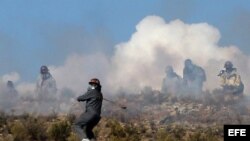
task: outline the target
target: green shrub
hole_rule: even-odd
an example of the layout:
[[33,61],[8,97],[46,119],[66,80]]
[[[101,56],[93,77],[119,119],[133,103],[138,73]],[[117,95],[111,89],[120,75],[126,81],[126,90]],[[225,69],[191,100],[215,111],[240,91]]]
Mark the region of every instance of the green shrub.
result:
[[74,120],[75,122],[76,116],[73,114],[68,114],[66,118],[69,123],[72,124],[73,124]]
[[7,114],[6,116],[4,112],[0,112],[0,127],[1,127],[7,123],[7,117],[8,119]]
[[8,134],[8,135],[0,137],[0,141],[14,141],[14,137],[12,135]]
[[29,134],[31,140],[34,141],[42,141],[46,140],[47,136],[46,138],[46,132],[45,121],[41,120],[43,119],[39,119],[31,118],[31,117],[26,120],[28,121],[25,121],[25,126]]
[[141,138],[139,134],[139,129],[134,126],[131,124],[130,125],[126,125],[124,126],[124,130],[126,134],[128,139],[131,141],[139,141]]
[[212,134],[207,133],[203,133],[199,131],[196,132],[190,135],[187,139],[187,141],[219,141],[220,139],[221,138],[217,136]]
[[21,121],[18,120],[16,121],[11,125],[10,130],[11,128],[11,133],[12,133],[14,137],[14,141],[24,141],[24,140],[26,141],[30,139],[30,137],[28,133],[28,131],[24,125]]
[[185,136],[186,132],[188,129],[186,129],[179,125],[175,125],[177,126],[172,127],[171,134],[177,139],[175,140],[180,140],[184,137],[182,136]]
[[111,131],[108,137],[110,141],[137,141],[141,140],[140,136],[138,131],[139,131],[136,127],[131,124],[123,126],[122,125],[122,124],[115,120],[109,120],[107,123],[107,128],[108,126],[111,130]]
[[111,121],[112,120],[108,121],[107,125],[111,128],[111,131],[110,136],[119,137],[123,138],[124,136],[125,138],[126,134],[123,128],[119,122],[115,120]]
[[67,139],[67,141],[79,141],[80,140],[79,137],[74,133],[72,131]]
[[48,136],[52,139],[56,141],[66,141],[69,136],[71,132],[71,128],[70,124],[66,121],[59,121],[55,123],[52,123],[52,125],[50,125],[47,131],[48,132]]
[[172,136],[174,135],[172,135],[165,130],[167,129],[161,129],[157,132],[156,139],[158,141],[175,141],[176,139]]

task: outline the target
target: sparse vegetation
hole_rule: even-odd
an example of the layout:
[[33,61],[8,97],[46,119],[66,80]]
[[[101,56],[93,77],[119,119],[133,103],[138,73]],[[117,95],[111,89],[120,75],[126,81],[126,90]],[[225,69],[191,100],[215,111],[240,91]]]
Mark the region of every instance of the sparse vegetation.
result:
[[[138,141],[142,140],[149,141],[153,140],[160,141],[178,141],[176,140],[185,141],[221,141],[223,137],[222,127],[211,127],[207,128],[198,127],[194,128],[178,125],[170,125],[160,126],[156,128],[150,123],[143,121],[138,121],[138,123],[122,123],[115,119],[103,118],[94,131],[97,136],[99,141]],[[57,117],[53,119],[43,116],[35,118],[29,115],[23,116],[13,116],[7,119],[4,125],[2,123],[1,126],[0,141],[52,141],[79,141],[77,135],[72,131],[71,127],[72,123],[67,116],[63,117]]]
[[108,134],[108,138],[110,138],[110,141],[136,141],[141,140],[140,136],[139,135],[139,128],[134,126],[132,125],[134,124],[128,124],[124,125],[115,120],[108,120],[107,124],[111,131],[109,135]]
[[70,136],[71,130],[71,126],[68,121],[59,121],[55,122],[50,125],[49,126],[47,130],[48,134],[49,137],[55,141],[66,141],[69,136]]
[[11,123],[10,128],[11,133],[13,134],[14,138],[15,141],[30,140],[30,137],[28,131],[25,127],[23,123],[24,122],[19,121],[21,120],[16,120],[18,121],[13,121],[15,122]]
[[[221,103],[217,104],[216,98],[213,98],[213,95],[207,94],[203,98],[196,100],[181,97],[174,100],[168,100],[170,96],[158,94],[154,95],[154,99],[159,96],[164,102],[150,101],[150,100],[145,103],[145,98],[141,95],[134,95],[126,98],[131,103],[127,103],[129,110],[122,110],[111,105],[107,106],[104,104],[103,117],[98,125],[93,129],[98,141],[223,141],[223,124],[232,123],[238,124],[236,123],[244,124],[250,122],[249,117],[250,105],[242,102],[238,106],[237,104]],[[19,116],[13,115],[7,115],[0,111],[0,141],[79,141],[77,135],[72,131],[71,126],[76,118],[75,115],[59,116],[56,114],[45,116],[33,116],[27,113]]]

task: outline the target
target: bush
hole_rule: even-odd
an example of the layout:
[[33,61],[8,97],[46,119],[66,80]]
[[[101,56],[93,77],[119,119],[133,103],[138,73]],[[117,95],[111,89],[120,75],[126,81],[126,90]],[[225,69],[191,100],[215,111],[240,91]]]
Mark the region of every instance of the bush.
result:
[[1,127],[7,123],[7,114],[6,116],[4,112],[0,112],[0,127]]
[[206,134],[199,132],[195,132],[194,134],[190,135],[187,139],[187,141],[219,141],[218,137],[213,135]]
[[109,135],[109,137],[108,135],[110,141],[137,141],[141,140],[140,136],[138,131],[139,131],[136,127],[131,124],[124,126],[120,125],[122,124],[115,120],[109,120],[107,123],[107,127],[110,127],[111,131]]
[[71,132],[69,138],[68,136],[67,141],[79,141],[80,139],[79,138],[75,133]]
[[185,136],[186,132],[188,129],[186,129],[179,125],[176,125],[171,128],[173,129],[170,129],[171,134],[177,139],[175,140],[180,140],[184,137],[182,136]]
[[71,124],[73,124],[76,119],[76,116],[73,114],[69,114],[66,116],[66,120]]
[[110,136],[119,137],[123,138],[126,137],[126,134],[123,128],[120,123],[115,120],[111,121],[112,120],[108,121],[107,125],[111,128],[111,131]]
[[47,136],[46,138],[46,132],[43,131],[46,131],[45,123],[46,122],[41,119],[37,120],[39,119],[31,118],[31,117],[26,120],[28,121],[25,121],[25,126],[30,136],[30,139],[33,141],[42,141],[46,140]]
[[0,136],[0,141],[14,141],[14,140],[13,136],[9,134],[10,135],[8,135],[1,137]]
[[167,129],[161,129],[157,132],[156,139],[158,141],[174,141],[177,140],[173,137],[174,136],[170,134],[165,130]]
[[70,124],[66,121],[59,121],[55,123],[54,123],[49,127],[47,133],[48,131],[48,136],[52,139],[56,141],[66,141],[68,137],[69,137],[71,132],[71,128]]
[[26,140],[26,141],[30,139],[30,137],[28,133],[28,131],[24,125],[21,121],[18,120],[16,121],[11,125],[10,130],[11,128],[11,133],[12,133],[14,137],[14,141],[22,141]]

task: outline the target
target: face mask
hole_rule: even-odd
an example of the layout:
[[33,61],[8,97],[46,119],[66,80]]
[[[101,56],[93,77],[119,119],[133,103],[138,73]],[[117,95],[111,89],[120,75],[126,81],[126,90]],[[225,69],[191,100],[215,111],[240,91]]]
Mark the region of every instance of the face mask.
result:
[[95,86],[91,85],[89,85],[88,88],[88,90],[91,90],[95,89]]

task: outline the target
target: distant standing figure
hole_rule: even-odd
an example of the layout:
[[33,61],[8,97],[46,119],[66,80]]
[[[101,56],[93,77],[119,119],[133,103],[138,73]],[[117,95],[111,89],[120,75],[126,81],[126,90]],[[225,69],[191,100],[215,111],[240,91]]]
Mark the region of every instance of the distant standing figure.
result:
[[14,106],[18,105],[18,93],[14,86],[13,82],[9,80],[8,82],[7,80],[7,83],[5,87],[3,87],[0,95],[0,110],[4,110],[6,112],[11,112],[9,111],[14,109],[12,108],[17,108]]
[[56,82],[55,80],[50,73],[48,67],[46,66],[41,66],[40,71],[40,76],[37,82],[36,89],[38,95],[38,99],[41,100],[52,100],[56,98],[56,94],[57,90]]
[[41,66],[40,71],[40,75],[37,82],[36,89],[36,94],[35,98],[37,102],[38,105],[34,106],[37,108],[32,108],[39,114],[50,114],[51,112],[54,113],[58,111],[58,107],[57,90],[56,82],[55,80],[50,73],[48,67],[46,66]]
[[224,92],[227,93],[235,94],[239,95],[243,94],[244,89],[244,85],[241,80],[241,76],[237,73],[237,69],[232,67],[234,66],[233,65],[231,61],[226,61],[224,65],[224,68],[226,69],[221,70],[219,74],[218,75],[220,78],[221,85]]
[[167,66],[165,70],[166,75],[162,82],[162,87],[161,89],[162,93],[169,94],[176,94],[180,91],[182,83],[182,78],[175,72],[174,71],[172,66]]
[[183,72],[183,80],[184,86],[190,90],[192,92],[198,93],[202,91],[203,85],[203,84],[206,80],[206,75],[204,69],[199,66],[196,65],[192,63],[193,62],[189,59],[186,59],[185,62],[185,66]]

